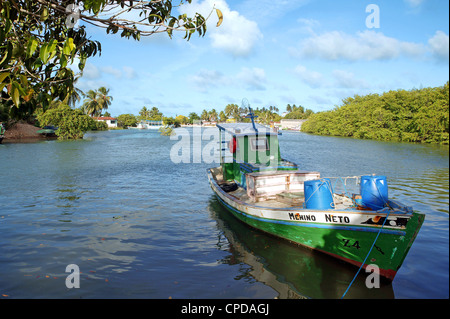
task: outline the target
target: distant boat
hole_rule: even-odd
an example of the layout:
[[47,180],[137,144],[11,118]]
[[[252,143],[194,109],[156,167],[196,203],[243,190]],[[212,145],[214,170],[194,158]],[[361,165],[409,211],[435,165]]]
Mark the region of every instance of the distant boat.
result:
[[151,120],[142,120],[137,124],[137,128],[140,129],[153,129],[157,130],[163,126],[163,121]]
[[327,254],[354,265],[365,268],[371,265],[377,265],[380,275],[390,280],[394,279],[417,235],[425,218],[424,214],[414,212],[412,208],[388,198],[388,185],[384,176],[369,175],[354,177],[360,184],[359,194],[350,194],[346,191],[341,194],[335,193],[330,178],[321,178],[319,172],[300,170],[296,164],[282,158],[279,151],[278,133],[254,122],[251,113],[252,123],[229,123],[217,124],[220,134],[221,165],[207,170],[210,185],[218,199],[236,218],[257,229],[295,243]]
[[56,137],[56,131],[58,128],[59,127],[51,126],[43,126],[45,127],[35,132],[39,134],[40,134],[46,137]]

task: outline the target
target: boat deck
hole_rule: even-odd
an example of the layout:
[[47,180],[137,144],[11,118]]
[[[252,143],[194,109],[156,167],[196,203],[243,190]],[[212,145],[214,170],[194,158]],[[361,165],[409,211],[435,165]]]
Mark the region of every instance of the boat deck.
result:
[[[298,190],[289,192],[285,191],[280,191],[280,192],[266,197],[260,198],[256,200],[248,195],[248,191],[238,184],[236,184],[237,189],[225,192],[239,201],[243,202],[244,204],[251,205],[255,207],[276,208],[286,209],[287,208],[303,208],[303,204],[305,199],[303,192]],[[354,209],[352,200],[344,195],[338,194],[333,194],[335,209],[339,210]],[[210,169],[213,177],[219,186],[235,184],[233,181],[225,181],[223,178],[222,168],[220,167]],[[263,173],[267,176],[286,174],[286,172],[274,172],[274,174]]]

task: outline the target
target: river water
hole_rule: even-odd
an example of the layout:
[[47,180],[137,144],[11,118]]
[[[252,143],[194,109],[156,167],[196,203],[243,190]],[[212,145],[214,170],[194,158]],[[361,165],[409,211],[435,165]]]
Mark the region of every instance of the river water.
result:
[[[130,130],[87,133],[82,141],[46,141],[31,143],[13,143],[0,145],[1,174],[0,187],[0,298],[274,298],[340,298],[358,269],[326,256],[291,244],[256,231],[235,220],[218,202],[208,184],[206,169],[216,164],[193,160],[200,136],[197,129],[177,129],[178,137],[184,132],[191,134],[193,148],[190,157],[194,163],[174,163],[173,149],[181,144],[181,137],[171,139],[151,130]],[[381,288],[366,288],[364,271],[360,273],[345,298],[449,298],[449,146],[422,145],[315,136],[297,132],[283,132],[280,141],[282,156],[299,164],[301,169],[319,171],[322,176],[349,176],[375,173],[387,176],[390,196],[426,214],[425,223],[392,284],[381,283]],[[65,268],[69,265],[76,265],[80,271],[79,288],[67,288],[76,284],[74,268]],[[210,143],[205,140],[201,147]]]

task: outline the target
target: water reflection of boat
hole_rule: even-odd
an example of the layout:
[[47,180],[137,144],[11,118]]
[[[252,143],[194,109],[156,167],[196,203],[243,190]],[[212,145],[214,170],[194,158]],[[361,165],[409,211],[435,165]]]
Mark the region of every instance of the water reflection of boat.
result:
[[[277,292],[280,299],[302,299],[306,298],[325,299],[340,298],[355,274],[354,269],[344,262],[336,263],[335,259],[323,254],[319,254],[309,249],[304,249],[278,238],[260,232],[240,222],[231,216],[221,205],[217,198],[211,197],[209,205],[212,216],[229,244],[229,251],[233,257],[222,260],[223,263],[242,262],[250,266],[251,270],[244,277],[249,275],[273,289]],[[363,272],[353,284],[351,289],[346,296],[350,298],[363,298],[390,299],[395,297],[391,283],[381,282],[380,288],[367,288],[365,284],[366,277]],[[221,242],[218,246],[223,247],[225,243]],[[218,240],[223,241],[223,237]]]

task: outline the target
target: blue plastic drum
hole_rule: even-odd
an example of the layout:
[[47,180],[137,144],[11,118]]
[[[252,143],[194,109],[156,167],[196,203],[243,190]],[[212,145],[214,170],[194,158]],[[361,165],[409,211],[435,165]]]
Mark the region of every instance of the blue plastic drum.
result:
[[332,193],[332,188],[330,179],[325,178],[318,180],[310,180],[304,182],[305,206],[308,209],[334,209],[334,203]]
[[372,209],[373,210],[378,210],[384,208],[388,200],[388,187],[387,182],[385,176],[380,176],[371,175],[367,176],[361,176],[360,190],[362,198],[363,205]]

